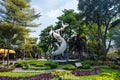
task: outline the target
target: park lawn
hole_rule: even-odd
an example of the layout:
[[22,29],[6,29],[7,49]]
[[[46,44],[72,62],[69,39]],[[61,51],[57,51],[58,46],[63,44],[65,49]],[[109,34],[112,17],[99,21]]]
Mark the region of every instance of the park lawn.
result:
[[107,73],[117,73],[115,72],[120,73],[120,70],[114,69],[112,69],[107,66],[102,66],[100,67],[102,72],[99,74],[87,76],[80,76],[78,77],[82,80],[96,80],[96,77]]
[[13,77],[25,77],[37,75],[42,74],[38,72],[0,72],[0,76],[4,76]]
[[[114,69],[112,69],[106,66],[101,66],[103,67],[100,67],[102,72],[99,74],[87,76],[76,76],[79,77],[80,80],[96,80],[96,77],[106,73],[112,73],[116,72],[120,73],[120,70]],[[13,77],[24,77],[38,75],[42,73],[36,72],[31,72],[33,73],[29,72],[28,73],[26,72],[27,73],[17,72],[0,72],[0,76],[4,76]],[[57,80],[57,79],[56,78],[56,80]]]

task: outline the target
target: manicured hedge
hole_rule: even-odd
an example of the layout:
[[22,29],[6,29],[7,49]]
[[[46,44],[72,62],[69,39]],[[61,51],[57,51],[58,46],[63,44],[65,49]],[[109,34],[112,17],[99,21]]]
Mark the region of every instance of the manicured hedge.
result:
[[56,62],[50,61],[36,60],[23,60],[25,61],[20,61],[15,63],[14,66],[18,68],[26,69],[35,70],[41,70],[46,69],[44,70],[49,69],[53,69],[58,67],[58,63]]
[[66,64],[65,66],[64,64],[64,69],[69,70],[74,70],[75,68],[75,66],[71,64]]

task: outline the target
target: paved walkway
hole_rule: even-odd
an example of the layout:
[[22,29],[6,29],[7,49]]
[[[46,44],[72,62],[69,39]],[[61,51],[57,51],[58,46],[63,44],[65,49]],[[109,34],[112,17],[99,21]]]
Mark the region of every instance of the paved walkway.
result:
[[45,70],[24,70],[20,68],[14,68],[16,69],[12,70],[12,72],[51,72],[56,70],[60,70],[59,69],[55,69]]

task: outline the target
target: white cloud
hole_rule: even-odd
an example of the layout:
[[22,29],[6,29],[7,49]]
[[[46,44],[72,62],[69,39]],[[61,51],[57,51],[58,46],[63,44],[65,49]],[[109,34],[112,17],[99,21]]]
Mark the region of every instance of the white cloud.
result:
[[67,9],[74,9],[77,13],[78,11],[77,12],[77,7],[78,1],[76,0],[73,0],[69,1],[59,8],[62,10]]
[[40,17],[38,21],[35,21],[40,23],[43,25],[41,25],[37,28],[33,29],[33,30],[37,31],[30,34],[30,35],[35,37],[39,37],[37,36],[39,35],[41,30],[42,30],[48,26],[53,25],[55,25],[55,22],[57,22],[57,17],[63,14],[62,11],[65,9],[75,9],[73,10],[77,11],[77,7],[78,1],[76,0],[32,0],[31,6],[36,10],[34,11],[40,12],[42,16]]
[[49,12],[47,12],[47,15],[51,18],[55,18],[61,15],[61,11],[59,10],[52,10]]
[[[72,0],[68,2],[63,5],[59,6],[58,9],[52,10],[48,12],[47,13],[48,17],[52,18],[56,18],[61,15],[62,15],[62,10],[67,9],[73,9],[77,12],[78,12],[77,7],[78,1],[76,0]],[[57,0],[52,0],[55,1]]]

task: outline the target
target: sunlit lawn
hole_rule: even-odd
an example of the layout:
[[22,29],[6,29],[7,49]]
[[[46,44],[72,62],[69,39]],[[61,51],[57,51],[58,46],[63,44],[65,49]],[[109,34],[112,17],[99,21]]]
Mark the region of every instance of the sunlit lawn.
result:
[[0,76],[4,76],[13,77],[24,77],[37,75],[42,73],[35,72],[31,72],[25,73],[27,72],[23,73],[25,72],[0,72]]
[[[100,74],[88,76],[77,76],[81,79],[79,80],[95,80],[97,76],[101,75],[102,74],[109,73],[116,72],[120,73],[120,70],[114,69],[112,69],[108,67],[102,66],[104,67],[101,67],[102,72]],[[4,76],[15,77],[23,77],[37,75],[42,73],[35,72],[31,73],[32,72],[28,73],[30,72],[25,73],[19,72],[0,72],[0,76]]]
[[116,72],[120,73],[120,70],[114,69],[109,68],[109,67],[104,66],[102,67],[101,68],[102,72],[100,74],[88,76],[80,76],[80,79],[83,80],[96,80],[96,77],[103,74],[108,73],[112,73]]

